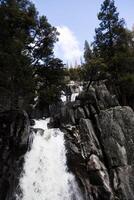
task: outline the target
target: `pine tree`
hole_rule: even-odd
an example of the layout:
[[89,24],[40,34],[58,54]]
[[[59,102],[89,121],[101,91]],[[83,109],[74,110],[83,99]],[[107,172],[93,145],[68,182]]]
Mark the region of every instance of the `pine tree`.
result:
[[84,55],[85,63],[89,63],[92,57],[92,52],[90,48],[89,44],[87,40],[85,40],[84,49]]
[[50,24],[45,16],[43,16],[39,18],[36,31],[36,35],[35,40],[32,46],[32,54],[33,60],[32,62],[35,69],[35,73],[38,87],[37,92],[38,90],[39,101],[37,106],[41,109],[44,107],[49,107],[49,104],[59,101],[62,88],[64,84],[64,65],[60,59],[54,57],[54,45],[58,38],[59,32],[58,34],[57,29]]
[[[24,102],[24,106],[29,105],[33,100],[36,92],[40,97],[42,93],[41,91],[47,96],[45,97],[51,96],[51,98],[46,98],[48,102],[53,99],[59,98],[61,83],[63,80],[63,76],[64,66],[61,60],[54,57],[54,44],[57,40],[58,33],[55,27],[50,24],[45,16],[39,16],[33,4],[28,0],[2,0],[0,3],[0,88],[1,96],[6,96],[9,100],[11,104],[10,108],[16,108],[19,104],[19,99]],[[48,95],[50,91],[51,95]]]
[[35,32],[34,35],[35,35],[33,43],[31,46],[31,55],[33,59],[32,62],[34,66],[38,66],[41,63],[47,66],[48,61],[54,57],[54,51],[53,53],[54,45],[57,40],[58,33],[55,27],[51,26],[51,24],[50,24],[45,16],[41,16],[40,18],[39,16],[36,25],[36,29],[33,31]]
[[38,86],[39,86],[38,89],[39,102],[38,106],[42,109],[43,107],[47,107],[51,104],[55,103],[60,100],[61,92],[61,91],[64,86],[64,66],[61,60],[57,58],[53,58],[48,61],[47,66],[42,65],[38,66],[37,72]]
[[100,27],[95,30],[96,35],[95,36],[95,41],[93,42],[93,46],[94,54],[98,58],[102,58],[107,67],[107,70],[110,75],[110,80],[111,80],[110,84],[115,88],[116,93],[119,98],[121,104],[125,105],[129,104],[130,106],[130,102],[133,97],[133,95],[132,90],[127,86],[131,86],[131,88],[134,88],[134,67],[133,69],[134,63],[133,44],[132,33],[129,32],[125,27],[125,23],[123,19],[119,19],[119,13],[117,12],[117,8],[115,7],[114,0],[104,0],[103,4],[101,5],[101,9],[98,15],[98,18],[100,22],[99,26]]
[[9,100],[11,104],[11,108],[18,106],[18,102],[19,98],[23,98],[23,100],[30,101],[31,97],[33,93],[33,81],[32,74],[31,59],[28,55],[28,47],[32,40],[32,30],[34,29],[35,25],[36,11],[33,4],[28,1],[24,0],[16,1],[18,0],[4,0],[0,2],[0,60],[0,89],[1,95],[6,95]]
[[83,70],[83,77],[86,82],[88,82],[87,87],[87,92],[92,82],[94,82],[102,80],[106,77],[105,74],[106,64],[105,66],[104,60],[105,59],[103,59],[98,56],[98,57],[95,55],[93,50],[91,50],[89,45],[87,41],[85,41],[84,52],[85,63],[84,63],[82,68]]
[[125,23],[123,19],[119,19],[119,13],[117,12],[117,8],[115,7],[114,0],[105,0],[101,6],[101,9],[98,15],[98,18],[100,22],[99,27],[100,28],[96,28],[95,31],[96,35],[95,36],[95,40],[93,44],[94,48],[94,53],[95,51],[96,55],[101,57],[105,59],[105,61],[109,63],[112,62],[112,58],[116,55],[116,53],[122,52],[122,53],[127,49],[125,49],[127,44],[125,44],[125,42],[126,32],[124,27]]

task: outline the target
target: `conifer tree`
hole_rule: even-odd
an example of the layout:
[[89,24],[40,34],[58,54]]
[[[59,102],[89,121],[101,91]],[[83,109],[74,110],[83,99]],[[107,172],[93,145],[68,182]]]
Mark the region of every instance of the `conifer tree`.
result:
[[[46,98],[50,104],[49,99],[57,99],[55,97],[59,98],[61,85],[62,85],[63,77],[64,66],[61,60],[54,57],[54,44],[57,40],[58,33],[55,27],[50,24],[45,16],[39,16],[33,4],[28,0],[1,0],[0,3],[0,88],[1,96],[6,95],[7,99],[9,99],[11,104],[10,108],[16,108],[18,105],[19,99],[24,102],[24,105],[32,103],[35,93],[41,96],[42,92],[48,97],[50,90],[51,98]],[[52,89],[55,85],[56,89]]]
[[92,58],[92,52],[90,48],[89,44],[87,40],[85,40],[84,49],[84,55],[85,63],[89,63],[91,58]]
[[[109,76],[111,81],[110,84],[112,84],[115,89],[116,93],[119,98],[121,104],[125,105],[129,104],[130,106],[130,102],[133,97],[133,93],[131,89],[132,88],[134,88],[134,63],[133,44],[132,33],[131,33],[125,28],[125,24],[124,20],[119,18],[119,12],[118,14],[117,9],[115,6],[114,0],[104,0],[104,1],[101,6],[101,9],[98,15],[98,18],[100,22],[99,26],[100,27],[95,30],[96,36],[95,34],[95,39],[93,43],[93,48],[94,54],[98,60],[98,58],[103,59],[103,60],[107,67],[107,70],[110,76]],[[131,86],[131,88],[129,87],[127,86]]]
[[126,32],[124,27],[125,23],[123,19],[119,19],[119,13],[117,12],[117,8],[115,7],[114,0],[104,0],[103,4],[101,5],[101,9],[98,15],[98,18],[100,22],[99,27],[100,28],[96,28],[95,31],[96,35],[95,36],[95,40],[93,44],[94,48],[94,52],[95,52],[97,56],[104,58],[106,62],[110,65],[110,61],[112,64],[112,60],[115,55],[120,52],[122,53],[126,51],[126,39],[125,41],[126,36]]
[[28,47],[32,40],[32,31],[35,27],[36,10],[33,4],[26,0],[19,0],[21,1],[13,0],[2,0],[0,3],[0,91],[2,96],[6,95],[9,100],[10,98],[11,108],[17,106],[19,98],[27,99],[29,101],[33,93],[33,89],[34,85],[32,75],[31,59],[28,55]]

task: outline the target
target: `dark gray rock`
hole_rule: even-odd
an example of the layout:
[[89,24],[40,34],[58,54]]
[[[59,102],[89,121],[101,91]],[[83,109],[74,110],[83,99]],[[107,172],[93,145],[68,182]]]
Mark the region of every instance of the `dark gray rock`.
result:
[[60,116],[58,119],[60,127],[65,132],[65,136],[67,149],[67,159],[69,168],[76,176],[76,178],[83,192],[84,200],[134,200],[134,129],[134,111],[129,107],[121,107],[115,95],[109,92],[104,82],[99,82],[94,84],[90,87],[88,92],[84,91],[78,96],[75,102],[66,104],[59,110]]
[[134,167],[132,166],[126,165],[128,166],[120,167],[116,168],[111,170],[111,172],[113,175],[113,184],[115,192],[120,200],[133,200],[134,198],[134,177],[133,179],[134,175]]
[[79,123],[80,125],[80,137],[81,143],[80,141],[81,145],[81,150],[83,157],[87,159],[91,154],[95,154],[96,155],[101,156],[102,154],[98,139],[97,138],[95,134],[94,129],[90,120],[88,119],[81,119]]
[[101,138],[109,163],[109,167],[114,175],[114,179],[116,179],[116,183],[114,183],[114,186],[117,193],[120,199],[126,200],[130,200],[134,199],[134,182],[132,177],[134,177],[134,154],[133,156],[134,148],[134,114],[133,110],[129,107],[122,107],[118,106],[118,107],[113,108],[101,112],[99,118],[102,131]]
[[134,157],[133,153],[134,149],[134,113],[130,107],[119,107],[121,106],[113,108],[101,112],[99,118],[102,131],[101,139],[108,155],[110,155],[108,157],[110,161],[110,166],[119,166],[129,164],[129,165],[134,163]]
[[83,107],[86,117],[86,118],[90,118],[91,117],[89,109],[87,105]]
[[74,116],[75,114],[75,120],[78,121],[82,118],[86,118],[86,116],[83,108],[79,107],[75,110]]
[[114,107],[119,105],[119,103],[115,95],[111,94],[110,93],[107,88],[105,84],[106,83],[100,82],[101,83],[94,86],[95,90],[95,92],[99,108],[102,110],[106,109],[107,108]]
[[15,190],[16,192],[19,176],[21,172],[24,159],[23,160],[24,155],[28,149],[29,143],[30,125],[28,117],[25,111],[19,111],[15,110],[17,111],[9,111],[0,113],[0,165],[0,200],[14,200],[15,198]]

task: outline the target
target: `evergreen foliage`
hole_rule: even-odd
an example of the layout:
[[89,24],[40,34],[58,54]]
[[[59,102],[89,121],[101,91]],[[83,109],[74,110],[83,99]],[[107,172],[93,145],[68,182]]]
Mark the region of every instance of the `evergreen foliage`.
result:
[[[132,100],[134,97],[133,91],[134,85],[134,35],[133,31],[128,31],[125,27],[125,23],[124,19],[119,19],[119,14],[115,5],[114,0],[104,0],[101,6],[101,9],[98,15],[98,19],[100,22],[99,27],[95,29],[95,36],[93,44],[92,42],[93,47],[92,54],[92,59],[89,55],[89,61],[86,57],[84,66],[89,82],[93,80],[98,80],[98,74],[100,74],[104,75],[99,78],[106,78],[109,80],[109,84],[114,88],[119,99],[121,104],[126,105],[132,105]],[[87,51],[87,49],[84,54],[85,55]]]
[[84,55],[85,63],[89,63],[91,58],[92,58],[92,53],[91,49],[87,40],[85,40],[84,49]]
[[36,11],[32,3],[22,0],[24,1],[7,1],[5,0],[0,2],[0,59],[0,90],[1,94],[5,93],[10,100],[11,104],[11,108],[17,105],[18,99],[22,97],[30,100],[33,93],[34,81],[33,83],[32,73],[31,58],[27,54],[28,45],[29,45],[32,39],[31,32],[35,27],[35,23]]
[[[58,33],[55,27],[50,24],[45,16],[39,16],[36,10],[34,5],[28,0],[1,0],[0,3],[0,89],[1,95],[6,96],[9,100],[10,108],[22,107],[34,103],[34,96],[37,95],[41,97],[42,93],[46,95],[48,100],[43,100],[48,102],[48,104],[52,102],[49,97],[49,92],[52,99],[59,98],[59,95],[63,79],[64,66],[61,60],[55,58],[53,52],[54,44],[57,40]],[[21,98],[22,104],[19,103]],[[52,85],[54,87],[52,90]]]
[[65,69],[64,65],[60,59],[55,58],[53,50],[55,42],[57,42],[59,33],[58,34],[57,29],[50,24],[45,16],[39,16],[34,4],[27,0],[0,0],[0,90],[1,96],[0,101],[0,105],[4,105],[4,101],[8,99],[8,108],[13,109],[18,107],[27,109],[30,104],[35,105],[34,99],[37,98],[36,106],[41,109],[44,107],[49,107],[49,105],[60,100],[61,92],[65,86],[65,77],[69,77],[70,80],[79,81],[85,80],[88,83],[87,90],[93,81],[97,81],[107,79],[111,85],[115,88],[116,93],[120,101],[123,105],[132,104],[134,97],[133,91],[134,87],[134,30],[130,31],[125,28],[125,21],[119,18],[119,14],[115,5],[114,0],[106,0],[102,3],[100,12],[98,14],[98,19],[100,22],[99,27],[95,29],[95,37],[91,48],[87,41],[85,41],[84,50],[84,56],[85,62],[82,67],[78,66],[74,68]]
[[81,66],[74,66],[76,67],[66,68],[65,72],[65,76],[69,77],[69,80],[81,82],[79,81],[83,81],[83,70]]
[[117,12],[117,8],[115,7],[114,0],[105,0],[101,6],[101,9],[98,15],[98,20],[100,21],[99,28],[96,28],[95,31],[95,40],[93,43],[94,50],[97,55],[104,58],[106,62],[110,62],[112,57],[119,51],[123,51],[122,52],[126,50],[126,45],[128,45],[124,43],[127,42],[124,40],[126,36],[124,27],[125,23],[123,19],[119,19],[119,13]]

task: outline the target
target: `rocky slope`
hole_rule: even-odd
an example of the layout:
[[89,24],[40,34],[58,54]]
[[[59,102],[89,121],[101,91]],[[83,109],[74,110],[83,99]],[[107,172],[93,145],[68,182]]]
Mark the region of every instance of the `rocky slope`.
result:
[[110,94],[106,87],[105,83],[99,83],[91,86],[88,92],[82,92],[77,98],[76,102],[70,102],[64,105],[62,104],[53,108],[51,124],[56,127],[60,127],[65,132],[66,144],[68,151],[67,155],[68,159],[68,165],[71,171],[73,171],[76,176],[80,186],[82,188],[85,200],[134,200],[134,153],[134,111],[129,107],[121,107],[118,102],[115,96]]
[[[82,92],[74,102],[59,103],[59,105],[51,106],[50,112],[51,114],[51,126],[60,128],[65,133],[68,167],[76,176],[79,185],[83,192],[84,200],[134,200],[134,119],[134,111],[129,107],[121,107],[115,96],[109,93],[105,84],[102,82],[91,86],[88,92]],[[27,114],[23,111],[14,111],[0,112],[0,191],[0,200],[15,200],[15,193],[20,190],[17,186],[19,177],[21,173],[25,154],[29,146],[30,126]]]
[[23,161],[24,155],[28,148],[30,129],[29,122],[27,114],[23,111],[19,111],[15,110],[17,111],[11,111],[1,112],[0,115],[0,200],[14,200],[15,198],[15,194],[17,190],[17,188],[19,176],[22,170]]

